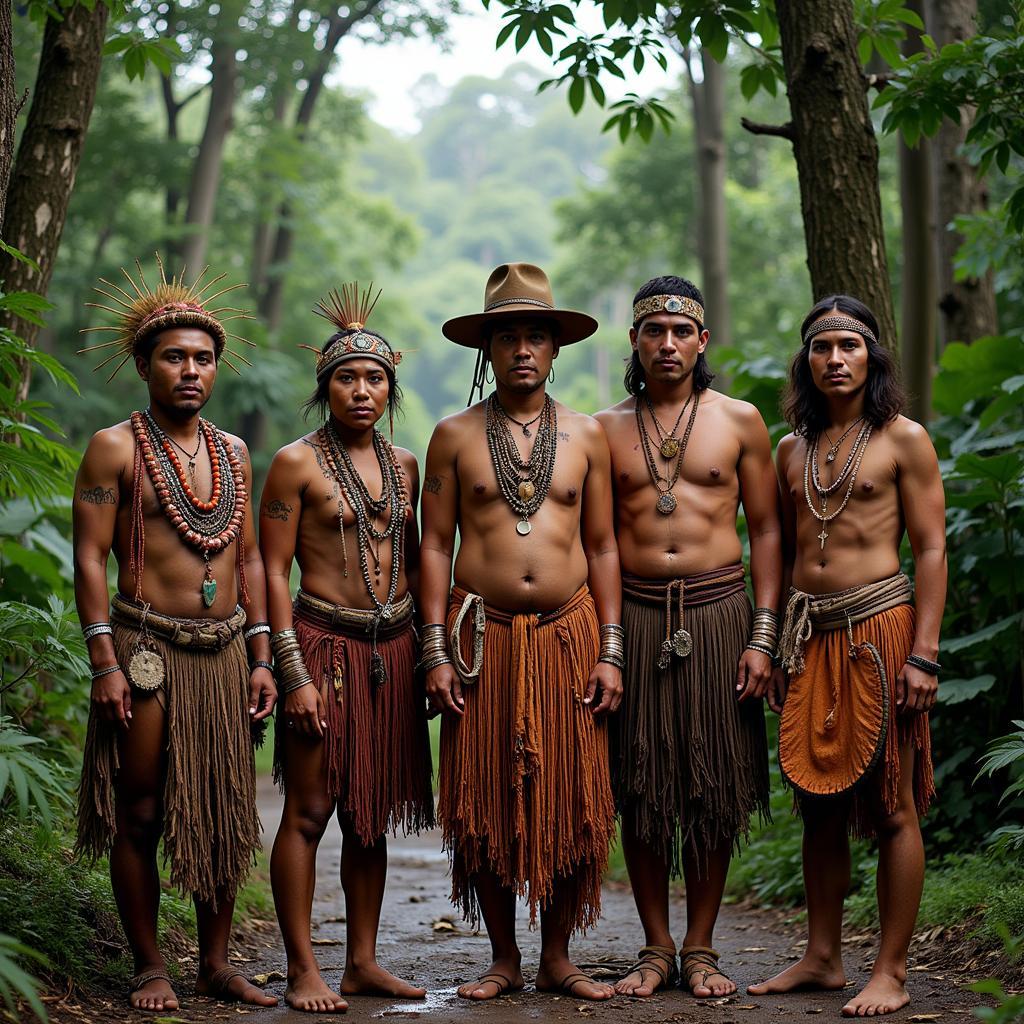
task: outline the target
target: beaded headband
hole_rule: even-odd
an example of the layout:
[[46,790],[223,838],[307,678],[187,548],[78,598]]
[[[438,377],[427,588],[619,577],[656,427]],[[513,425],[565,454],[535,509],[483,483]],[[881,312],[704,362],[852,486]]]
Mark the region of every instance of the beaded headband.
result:
[[877,344],[877,339],[869,327],[853,317],[842,315],[830,315],[819,319],[812,323],[805,333],[803,339],[803,344],[807,344],[816,336],[827,331],[836,330],[847,330],[861,335],[865,338]]
[[703,326],[705,309],[696,301],[690,297],[671,295],[657,295],[644,298],[633,305],[633,323],[638,323],[644,316],[664,311],[670,313],[681,313],[694,319]]
[[209,308],[214,299],[246,285],[236,284],[206,295],[226,274],[219,275],[204,284],[203,280],[209,270],[208,265],[190,286],[185,284],[185,270],[167,280],[161,256],[156,252],[155,258],[160,280],[152,290],[145,280],[140,262],[136,260],[138,282],[122,267],[122,273],[131,288],[130,292],[103,278],[99,281],[110,290],[97,286],[94,290],[121,308],[90,302],[86,306],[103,310],[116,316],[116,324],[85,328],[82,333],[100,331],[116,333],[117,337],[110,341],[80,349],[79,355],[114,346],[115,351],[96,366],[94,372],[120,356],[120,361],[107,379],[112,381],[126,361],[138,353],[140,345],[155,333],[172,328],[200,328],[214,339],[216,355],[237,372],[233,359],[252,365],[240,352],[226,352],[227,339],[232,338],[254,347],[254,343],[225,330],[223,322],[233,319],[251,319],[250,315],[241,309],[225,306]]
[[386,339],[362,330],[381,294],[380,289],[371,301],[372,284],[360,295],[357,282],[343,284],[340,294],[336,289],[329,292],[325,299],[318,302],[313,312],[327,320],[341,331],[356,331],[338,339],[321,352],[311,346],[301,346],[317,352],[316,375],[318,381],[331,372],[341,363],[355,358],[371,358],[382,364],[394,379],[397,365],[401,362],[402,353],[394,351]]

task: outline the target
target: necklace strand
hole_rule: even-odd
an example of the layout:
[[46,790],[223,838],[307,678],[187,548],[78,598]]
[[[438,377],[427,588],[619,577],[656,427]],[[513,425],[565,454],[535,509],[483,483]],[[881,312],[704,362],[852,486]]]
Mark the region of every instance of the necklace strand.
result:
[[[687,405],[692,401],[692,408],[683,437],[679,443],[671,478],[662,477],[658,470],[654,457],[651,439],[642,415],[642,410],[638,398],[634,404],[638,430],[648,470],[652,483],[659,494],[655,507],[658,512],[664,515],[670,515],[679,504],[672,490],[679,476],[699,405],[700,392],[693,392],[680,413],[680,421]],[[667,487],[661,487],[662,481],[666,483]]]

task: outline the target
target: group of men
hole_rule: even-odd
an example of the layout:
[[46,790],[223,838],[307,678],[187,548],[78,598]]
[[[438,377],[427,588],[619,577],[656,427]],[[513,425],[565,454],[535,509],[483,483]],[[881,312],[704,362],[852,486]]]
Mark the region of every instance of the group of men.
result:
[[[924,429],[904,417],[896,367],[870,310],[848,295],[827,296],[805,317],[783,407],[793,431],[773,451],[759,411],[710,388],[708,321],[699,289],[679,276],[652,279],[635,295],[624,401],[592,417],[570,410],[547,393],[560,350],[597,330],[590,315],[557,307],[541,268],[512,262],[490,274],[483,310],[444,323],[445,337],[477,351],[476,403],[438,423],[427,451],[421,491],[417,461],[376,428],[399,409],[398,350],[367,324],[375,298],[349,285],[317,308],[335,329],[316,353],[316,389],[306,406],[323,424],[275,454],[259,504],[259,540],[249,494],[253,476],[246,445],[201,417],[221,362],[232,362],[224,321],[237,314],[199,281],[128,279],[101,289],[115,315],[112,359],[132,360],[149,389],[149,408],[91,438],[74,491],[76,598],[93,668],[92,711],[79,800],[79,849],[109,856],[114,893],[136,965],[130,1004],[156,1012],[179,1006],[156,941],[161,837],[174,884],[195,898],[200,943],[197,993],[264,1006],[276,1003],[227,961],[233,900],[259,846],[252,741],[277,703],[275,770],[286,800],[270,863],[273,891],[288,960],[287,1003],[301,1011],[340,1012],[351,994],[425,995],[377,963],[376,940],[387,869],[387,833],[440,825],[451,862],[453,900],[488,932],[494,961],[458,995],[484,1001],[524,987],[515,905],[523,897],[542,934],[536,989],[594,1001],[682,986],[700,999],[735,992],[712,941],[732,853],[770,803],[763,697],[780,716],[780,764],[802,815],[809,938],[804,958],[750,993],[845,987],[840,938],[851,834],[877,836],[881,945],[869,982],[843,1009],[848,1016],[882,1015],[906,1004],[907,953],[923,881],[920,818],[933,794],[927,713],[936,700],[938,638],[946,584],[943,494],[936,456]],[[596,923],[616,817],[645,941],[635,964],[613,987],[588,977],[569,959],[570,936]],[[346,963],[337,990],[321,978],[310,936],[317,845],[335,812],[343,830],[341,878],[346,898]],[[678,948],[669,921],[669,881],[684,876],[687,931]],[[436,807],[426,718],[442,714]],[[741,503],[749,538],[750,602],[736,517]],[[904,531],[914,553],[916,588],[899,569]],[[105,567],[114,549],[119,590],[109,604]],[[293,560],[301,576],[294,600],[289,584]]]

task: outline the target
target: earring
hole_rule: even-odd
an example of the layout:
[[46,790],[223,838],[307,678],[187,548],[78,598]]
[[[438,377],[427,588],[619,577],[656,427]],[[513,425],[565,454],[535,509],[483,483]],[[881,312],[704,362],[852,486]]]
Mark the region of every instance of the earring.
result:
[[[493,368],[489,361],[485,361],[484,370],[484,383],[489,384],[494,383]],[[488,377],[489,371],[491,375]]]
[[548,382],[553,383],[555,379],[555,375],[553,365],[552,366],[549,372],[548,378]]

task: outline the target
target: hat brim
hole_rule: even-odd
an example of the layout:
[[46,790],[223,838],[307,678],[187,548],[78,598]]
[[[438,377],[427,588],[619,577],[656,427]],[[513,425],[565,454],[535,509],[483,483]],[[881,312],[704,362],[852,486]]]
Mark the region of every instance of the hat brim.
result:
[[471,348],[481,348],[484,342],[483,327],[485,323],[506,319],[545,319],[555,321],[559,326],[559,334],[556,340],[559,347],[582,341],[595,333],[599,325],[593,317],[579,311],[551,309],[525,304],[521,306],[511,305],[489,312],[470,314],[450,319],[442,325],[442,332],[446,338],[460,345]]

